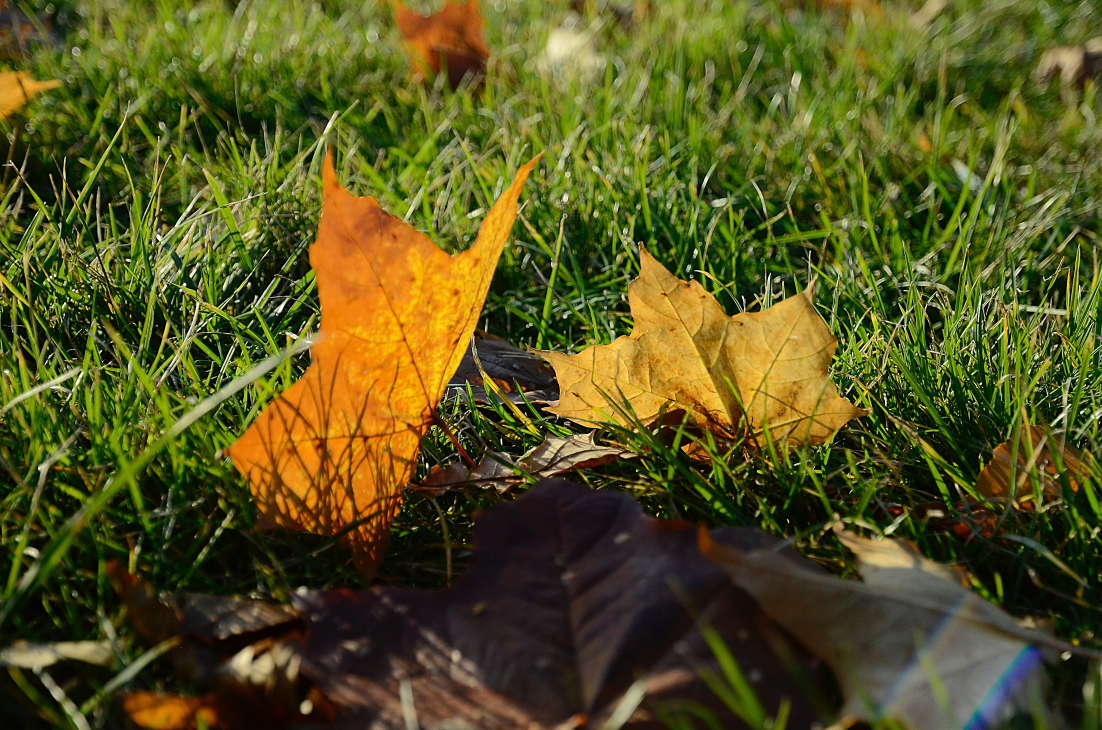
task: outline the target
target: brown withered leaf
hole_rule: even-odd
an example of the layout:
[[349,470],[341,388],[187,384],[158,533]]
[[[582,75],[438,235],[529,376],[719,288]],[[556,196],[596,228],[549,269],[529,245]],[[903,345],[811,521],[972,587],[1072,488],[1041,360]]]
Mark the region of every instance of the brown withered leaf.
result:
[[19,110],[38,93],[59,87],[62,83],[58,80],[40,81],[33,80],[26,71],[0,71],[0,119],[5,119]]
[[554,366],[562,398],[551,412],[581,423],[627,422],[617,406],[625,400],[639,420],[647,424],[668,408],[688,412],[699,426],[728,439],[744,438],[755,444],[763,443],[766,430],[772,440],[793,445],[822,443],[849,420],[866,413],[839,395],[827,373],[837,342],[813,306],[810,289],[760,312],[727,316],[717,300],[696,281],[684,282],[673,275],[641,248],[641,274],[628,287],[629,306],[635,321],[632,333],[606,345],[593,346],[573,355],[554,352],[539,353]]
[[206,694],[196,697],[140,692],[125,696],[122,705],[137,726],[154,730],[191,730],[202,715],[212,728],[219,727],[229,730],[267,730],[295,726],[306,721],[329,722],[336,716],[334,708],[312,683],[300,676],[298,653],[286,642],[303,629],[300,617],[287,607],[230,597],[184,593],[156,598],[150,586],[111,562],[107,571],[126,608],[129,621],[148,644],[173,639],[179,644],[168,655],[175,673],[183,680],[200,688]]
[[[821,698],[828,683],[822,665],[768,618],[753,599],[699,553],[695,528],[686,523],[649,519],[631,495],[613,490],[596,491],[559,479],[544,479],[517,500],[479,513],[475,518],[473,554],[463,577],[448,589],[430,591],[397,587],[295,592],[291,602],[300,622],[282,634],[245,647],[209,674],[207,704],[236,714],[226,724],[280,730],[291,723],[337,718],[336,730],[405,730],[415,723],[424,730],[471,728],[486,730],[601,728],[622,704],[627,710],[626,728],[659,730],[689,702],[710,711],[722,728],[745,728],[707,684],[723,674],[701,626],[708,626],[728,648],[769,715],[776,715],[784,699],[793,703],[787,727],[807,729],[819,718],[808,695]],[[710,535],[718,543],[750,551],[777,542],[757,530],[723,527]],[[312,717],[279,715],[257,700],[276,706],[309,705]],[[186,596],[175,600],[209,606],[232,599]]]
[[572,435],[568,437],[546,436],[543,442],[515,463],[510,456],[496,452],[488,452],[473,470],[459,463],[434,468],[422,482],[411,486],[418,491],[436,496],[452,489],[467,485],[484,488],[492,488],[502,494],[523,481],[525,473],[537,479],[559,475],[576,469],[594,467],[619,459],[637,458],[636,454],[618,447],[597,445],[595,433]]
[[168,605],[178,615],[180,635],[211,644],[225,645],[233,639],[240,644],[254,642],[267,636],[284,632],[298,623],[298,616],[286,608],[259,601],[186,593],[169,600]]
[[207,644],[222,644],[235,638],[241,646],[286,628],[298,620],[295,614],[286,609],[263,602],[224,597],[185,593],[174,596],[157,597],[148,583],[131,574],[113,559],[106,566],[107,576],[127,611],[127,617],[137,633],[148,643],[156,644],[174,637],[185,637]]
[[180,621],[175,611],[162,603],[155,594],[151,586],[130,573],[116,560],[112,560],[107,563],[106,574],[120,600],[127,610],[127,617],[139,636],[149,644],[156,644],[180,635]]
[[701,551],[729,572],[734,582],[754,596],[767,614],[833,668],[845,695],[844,717],[872,722],[888,717],[917,730],[958,730],[963,727],[992,727],[1024,707],[1043,683],[1041,647],[1068,648],[1047,634],[1024,629],[1007,614],[962,586],[959,573],[926,559],[912,547],[899,541],[874,542],[841,530],[837,535],[857,556],[863,581],[845,580],[812,571],[770,549],[742,551],[716,544],[702,529]]
[[[158,598],[147,583],[130,574],[114,560],[107,564],[108,577],[127,610],[127,619],[141,638],[150,646],[174,639],[179,644],[166,655],[175,673],[187,681],[231,698],[219,714],[224,719],[238,717],[232,709],[241,708],[242,713],[262,719],[272,717],[277,708],[280,717],[292,715],[296,707],[283,707],[268,700],[266,687],[259,691],[252,687],[249,673],[240,671],[240,663],[223,664],[231,657],[272,637],[285,635],[301,628],[298,616],[285,608],[261,602],[225,597],[186,593]],[[261,711],[249,712],[248,707],[260,707]]]
[[522,403],[526,400],[535,404],[545,404],[559,399],[559,392],[552,368],[538,355],[520,350],[502,339],[487,335],[473,337],[458,368],[448,384],[446,392],[446,397],[456,397],[466,392],[469,383],[474,402],[487,403],[489,399],[484,381],[483,373],[491,378],[496,386],[496,391],[514,403]]
[[[405,728],[411,709],[423,730],[468,727],[484,730],[570,726],[601,727],[636,681],[647,691],[625,728],[663,728],[658,716],[670,699],[693,700],[714,712],[723,728],[744,728],[700,678],[701,669],[718,672],[718,666],[693,616],[711,625],[727,645],[771,715],[785,697],[793,701],[789,728],[808,728],[817,717],[770,641],[783,643],[787,655],[810,677],[818,676],[816,662],[765,618],[753,600],[698,553],[692,526],[647,518],[631,496],[612,490],[596,491],[558,479],[544,479],[516,501],[480,513],[475,520],[474,553],[465,574],[454,586],[436,592],[383,586],[360,592],[326,591],[298,593],[291,600],[307,626],[300,641],[301,668],[346,715],[339,728]],[[761,540],[757,531],[726,528],[714,532],[715,541],[745,546]]]
[[313,364],[293,386],[268,405],[239,440],[228,450],[235,466],[247,476],[259,510],[259,529],[285,528],[327,535],[343,534],[366,581],[372,578],[388,542],[390,524],[400,505],[402,488],[411,478],[421,440],[434,420],[436,407],[471,338],[499,258],[514,220],[521,188],[536,159],[523,166],[485,218],[473,247],[452,257],[400,219],[384,213],[375,198],[355,198],[340,186],[329,154],[323,169],[323,210],[316,243],[309,250],[321,304],[321,326],[312,350]]
[[906,508],[899,504],[887,503],[883,505],[887,512],[894,517],[907,513],[912,520],[925,523],[930,530],[950,532],[967,543],[978,537],[991,538],[998,524],[998,515],[984,502],[961,501],[952,509],[944,502],[935,500],[916,504]]
[[1066,443],[1062,434],[1055,433],[1045,426],[1035,425],[1018,428],[1014,437],[996,447],[989,462],[977,478],[975,490],[986,498],[1011,499],[1018,504],[1034,501],[1035,497],[1032,476],[1038,477],[1043,494],[1057,496],[1062,493],[1061,476],[1065,477],[1072,491],[1078,491],[1080,480],[1088,475],[1093,459],[1091,455]]
[[486,72],[486,63],[490,53],[482,37],[482,21],[478,0],[468,0],[464,4],[447,0],[442,9],[426,17],[409,10],[398,0],[393,0],[399,33],[419,77],[434,76],[446,68],[450,87],[457,88],[468,78],[472,84],[480,83]]

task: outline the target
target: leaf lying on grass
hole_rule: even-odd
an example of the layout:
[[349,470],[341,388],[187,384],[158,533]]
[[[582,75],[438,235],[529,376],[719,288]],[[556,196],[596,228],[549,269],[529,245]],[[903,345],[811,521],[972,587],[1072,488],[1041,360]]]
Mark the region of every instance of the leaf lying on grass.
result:
[[[423,730],[470,727],[482,730],[569,727],[599,728],[619,709],[629,728],[660,728],[660,720],[692,701],[715,716],[718,728],[746,727],[711,688],[724,673],[709,641],[717,636],[741,669],[740,677],[758,696],[747,711],[765,721],[790,701],[789,728],[807,728],[818,718],[800,686],[817,685],[819,664],[764,616],[754,600],[697,551],[695,530],[688,524],[647,518],[631,495],[612,490],[596,491],[558,479],[545,479],[516,501],[487,510],[475,518],[474,552],[465,575],[450,588],[434,591],[381,586],[364,591],[298,591],[291,600],[303,628],[258,644],[289,658],[268,662],[270,682],[287,684],[291,672],[316,684],[311,703],[331,702],[341,716],[338,727],[406,730],[414,716]],[[227,670],[250,646],[215,671],[206,671],[221,698],[243,692],[241,676],[265,675],[255,660],[249,672]],[[712,534],[715,541],[749,548],[769,539],[756,530],[725,528]],[[203,605],[248,603],[206,596]],[[789,673],[797,666],[804,685]]]
[[188,676],[205,693],[198,706],[213,707],[220,719],[246,713],[268,730],[340,716],[339,728],[403,729],[416,722],[423,729],[601,728],[614,714],[630,728],[659,728],[692,703],[714,716],[713,728],[760,727],[790,711],[787,727],[805,728],[821,717],[813,708],[830,708],[816,656],[832,669],[842,688],[844,721],[892,719],[917,730],[992,727],[1020,709],[1034,710],[1044,683],[1043,651],[1072,649],[1043,632],[1028,630],[962,585],[962,574],[925,558],[903,541],[872,541],[838,530],[839,540],[856,554],[863,581],[832,577],[779,541],[753,528],[693,529],[688,524],[647,518],[632,496],[613,490],[596,491],[558,479],[544,479],[518,500],[484,511],[475,519],[474,552],[465,575],[450,588],[434,591],[382,586],[363,591],[297,591],[289,609],[238,599],[183,594],[171,601],[185,652],[202,664]]
[[0,119],[5,119],[22,108],[32,98],[40,92],[56,88],[61,85],[60,80],[36,81],[25,71],[0,71]]
[[466,392],[469,383],[473,400],[479,403],[489,402],[484,375],[494,381],[490,388],[514,403],[522,403],[526,400],[535,404],[543,404],[559,400],[559,393],[553,369],[538,355],[520,350],[500,338],[489,336],[476,336],[468,347],[458,368],[447,386],[447,396],[454,397]]
[[1033,501],[1036,497],[1031,475],[1038,476],[1042,494],[1060,495],[1062,491],[1060,480],[1063,475],[1072,491],[1078,491],[1080,480],[1088,476],[1093,456],[1065,443],[1063,435],[1055,433],[1045,426],[1036,425],[1030,427],[1024,426],[1017,430],[1014,437],[996,447],[991,460],[977,478],[975,490],[986,498],[1011,498],[1017,504]]
[[446,68],[450,86],[455,90],[468,78],[474,83],[479,83],[486,73],[486,62],[490,54],[482,35],[482,18],[477,0],[458,3],[448,0],[442,9],[426,17],[409,10],[398,0],[393,0],[399,32],[419,78],[434,77]]
[[451,257],[406,223],[383,212],[375,198],[355,198],[339,185],[330,154],[323,170],[324,201],[317,241],[310,249],[321,305],[321,327],[312,351],[314,362],[298,382],[267,406],[242,437],[228,450],[235,466],[248,477],[259,511],[258,527],[294,529],[325,535],[344,534],[365,579],[372,578],[388,542],[390,524],[400,505],[402,486],[410,481],[421,439],[434,420],[435,408],[472,335],[494,271],[515,218],[518,198],[535,160],[522,167],[486,217],[472,248]]
[[540,353],[555,369],[561,393],[560,403],[551,412],[581,423],[594,424],[610,420],[627,422],[614,405],[626,400],[639,420],[647,424],[670,406],[688,412],[699,426],[728,439],[746,438],[760,444],[766,431],[773,440],[791,445],[822,443],[849,420],[866,413],[839,395],[827,374],[837,341],[815,310],[809,289],[763,311],[727,317],[718,301],[696,281],[686,282],[673,276],[642,248],[640,276],[628,288],[629,304],[635,323],[632,333],[607,345],[593,346],[573,355],[551,352]]
[[992,727],[1019,709],[1030,709],[1029,701],[1040,691],[1043,680],[1041,647],[1070,648],[1045,634],[1024,629],[1008,615],[961,585],[959,575],[925,558],[903,541],[871,541],[842,530],[837,537],[857,555],[863,581],[845,580],[811,571],[773,550],[740,551],[716,544],[702,529],[700,536],[702,552],[729,572],[734,582],[754,596],[768,615],[831,666],[845,694],[844,716],[861,720],[893,719],[917,730],[958,730],[965,727]]
[[494,489],[502,494],[525,480],[524,474],[538,478],[550,477],[577,469],[597,466],[619,459],[636,458],[636,454],[618,447],[602,446],[596,443],[594,433],[565,437],[547,436],[542,443],[515,463],[508,455],[489,451],[475,468],[469,469],[461,463],[454,463],[446,467],[434,467],[428,476],[413,488],[421,492],[437,495],[465,485]]
[[175,673],[186,682],[210,690],[197,698],[137,691],[123,696],[123,708],[137,726],[151,730],[194,730],[202,719],[209,727],[230,730],[245,727],[284,727],[307,720],[332,719],[335,715],[330,704],[313,687],[298,676],[296,655],[274,637],[287,637],[301,630],[301,621],[296,613],[282,606],[253,601],[198,594],[181,594],[158,600],[150,586],[129,573],[113,560],[107,567],[107,574],[127,611],[127,617],[137,633],[150,645],[174,639],[179,645],[167,654]]

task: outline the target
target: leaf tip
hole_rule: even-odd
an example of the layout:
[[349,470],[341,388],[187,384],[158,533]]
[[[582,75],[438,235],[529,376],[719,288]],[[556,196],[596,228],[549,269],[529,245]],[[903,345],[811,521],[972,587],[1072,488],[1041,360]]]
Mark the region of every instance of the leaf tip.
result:
[[340,187],[333,160],[333,153],[331,147],[327,147],[323,165],[322,175],[323,181],[323,193]]

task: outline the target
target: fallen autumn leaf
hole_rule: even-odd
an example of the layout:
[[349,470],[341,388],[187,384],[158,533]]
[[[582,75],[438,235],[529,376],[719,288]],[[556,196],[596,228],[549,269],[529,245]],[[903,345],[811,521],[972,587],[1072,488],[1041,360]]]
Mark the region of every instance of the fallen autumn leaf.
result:
[[38,93],[59,87],[61,84],[60,80],[36,81],[25,71],[0,71],[0,119],[5,119],[20,109]]
[[[487,387],[514,403],[528,402],[542,404],[558,400],[559,394],[553,371],[547,363],[536,354],[520,350],[502,339],[490,336],[476,336],[469,345],[458,368],[447,386],[447,396],[454,397],[466,392],[469,383],[472,397],[476,403],[489,403]],[[484,375],[495,381],[489,387],[484,381]]]
[[617,405],[624,400],[641,422],[648,423],[669,407],[687,411],[701,427],[728,439],[745,438],[759,445],[768,430],[768,438],[792,446],[821,443],[851,419],[866,413],[839,395],[827,374],[837,341],[814,308],[809,289],[763,311],[727,317],[718,301],[697,282],[677,279],[641,247],[641,275],[630,284],[627,298],[635,323],[631,336],[622,336],[609,345],[592,346],[576,354],[539,352],[555,369],[562,399],[550,412],[581,423],[626,422]]
[[1102,38],[1094,38],[1079,46],[1063,46],[1051,49],[1044,53],[1032,77],[1038,83],[1046,83],[1058,76],[1062,87],[1067,88],[1084,85],[1089,80],[1102,72]]
[[298,382],[268,405],[229,452],[235,466],[247,476],[259,510],[259,529],[285,528],[333,536],[343,531],[365,580],[372,578],[388,542],[390,524],[400,505],[402,487],[411,479],[421,439],[434,420],[435,408],[472,335],[494,271],[514,220],[521,188],[536,160],[524,165],[488,214],[471,249],[451,256],[404,222],[383,212],[375,198],[355,198],[339,185],[330,154],[323,169],[324,202],[318,237],[310,252],[321,304],[321,327],[312,351],[314,362]]
[[201,721],[203,726],[212,730],[228,729],[228,725],[224,724],[218,713],[217,700],[213,695],[198,697],[183,697],[176,695],[140,691],[124,695],[121,702],[123,710],[135,725],[146,730],[197,730]]
[[414,487],[419,491],[435,495],[466,485],[494,489],[499,493],[504,493],[514,486],[523,482],[525,473],[538,479],[558,475],[575,469],[593,467],[618,459],[634,458],[638,455],[621,448],[597,445],[595,432],[567,437],[547,436],[543,442],[515,463],[508,455],[495,452],[488,452],[472,470],[459,463],[434,468],[422,482]]
[[[692,525],[649,518],[630,495],[614,490],[594,490],[559,479],[544,479],[515,501],[486,510],[475,519],[473,556],[463,577],[449,588],[433,591],[388,586],[359,591],[298,591],[290,597],[301,626],[254,645],[280,657],[265,664],[254,660],[250,646],[216,669],[206,671],[220,697],[233,696],[247,677],[272,677],[272,663],[282,667],[269,682],[309,679],[311,701],[333,703],[340,729],[406,730],[414,721],[424,730],[459,728],[498,730],[603,727],[614,713],[631,730],[657,729],[691,703],[709,712],[724,729],[748,727],[711,688],[723,673],[709,636],[723,642],[757,697],[758,728],[790,704],[787,728],[806,730],[820,719],[804,691],[823,691],[821,664],[772,623],[753,599],[700,554]],[[725,528],[713,532],[715,541],[747,549],[777,542],[755,529]],[[199,604],[215,615],[230,615],[247,601],[183,595],[175,599],[177,605]],[[219,649],[206,635],[192,638],[183,627],[183,640]]]
[[464,3],[447,1],[442,9],[428,16],[422,16],[408,9],[398,0],[393,0],[400,35],[419,77],[434,76],[446,69],[451,88],[458,88],[467,78],[476,85],[485,76],[487,60],[490,54],[482,35],[482,21],[478,0],[468,0]]
[[990,461],[977,478],[975,490],[986,498],[1011,498],[1017,503],[1032,502],[1035,497],[1032,475],[1037,476],[1042,494],[1058,495],[1062,493],[1061,476],[1067,479],[1069,489],[1078,491],[1080,481],[1088,475],[1094,457],[1066,443],[1064,435],[1053,432],[1044,426],[1035,425],[1018,428],[1013,437],[995,448]]
[[68,641],[48,643],[34,643],[23,641],[16,641],[12,645],[0,650],[0,667],[16,667],[29,669],[47,667],[65,660],[72,660],[102,666],[110,666],[116,661],[109,642],[100,641]]
[[952,730],[993,727],[1030,703],[1043,682],[1041,647],[1069,648],[1048,635],[1023,628],[1000,609],[962,586],[958,576],[899,541],[870,541],[843,530],[837,537],[857,555],[863,581],[846,580],[808,570],[805,566],[771,550],[740,551],[716,544],[703,529],[700,534],[702,552],[730,573],[733,581],[753,595],[769,616],[830,665],[841,684],[845,698],[844,717],[872,722],[888,717],[916,730]]

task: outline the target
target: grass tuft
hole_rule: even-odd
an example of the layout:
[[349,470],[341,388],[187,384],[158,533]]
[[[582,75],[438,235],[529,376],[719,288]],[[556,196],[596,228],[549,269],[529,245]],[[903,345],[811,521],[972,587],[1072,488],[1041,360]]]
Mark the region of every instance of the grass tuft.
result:
[[[121,727],[109,696],[122,688],[174,686],[165,666],[148,660],[122,618],[103,567],[114,558],[160,588],[282,599],[297,587],[358,586],[347,551],[326,537],[256,532],[247,488],[222,453],[274,394],[289,386],[309,361],[303,352],[271,362],[318,327],[317,299],[306,253],[318,224],[320,156],[331,145],[345,187],[372,196],[449,250],[463,250],[518,164],[543,150],[479,326],[516,344],[573,350],[630,332],[625,289],[637,272],[639,242],[681,277],[698,279],[732,313],[766,306],[818,279],[817,304],[840,341],[833,370],[841,391],[871,413],[840,433],[830,447],[755,457],[704,442],[709,459],[695,462],[650,432],[608,428],[603,434],[643,457],[577,474],[581,482],[632,491],[653,515],[717,524],[749,524],[789,538],[835,573],[852,573],[851,559],[824,528],[834,518],[916,542],[932,558],[968,567],[978,591],[1016,615],[1045,616],[1062,636],[1094,647],[1100,607],[1100,481],[1091,479],[1038,512],[1001,513],[997,536],[963,540],[925,517],[928,502],[962,503],[993,448],[1024,422],[1046,422],[1097,453],[1102,402],[1102,277],[1099,259],[1102,129],[1096,87],[1065,93],[1029,81],[1043,49],[1093,36],[1102,18],[1092,4],[956,1],[924,31],[894,4],[877,17],[716,0],[656,2],[631,31],[607,27],[597,43],[606,65],[594,78],[557,78],[535,63],[560,11],[532,0],[486,2],[487,39],[502,61],[480,96],[412,86],[387,2],[259,3],[88,0],[39,6],[58,40],[38,43],[18,67],[65,83],[0,125],[8,144],[0,191],[0,643],[110,638],[121,660],[115,673],[66,666],[42,677],[13,670],[1,681],[18,702],[0,702],[0,725],[82,728],[63,696],[84,707],[91,727]],[[431,500],[411,495],[399,516],[380,582],[439,587],[463,569],[474,511],[513,497],[467,490]],[[473,458],[489,449],[519,455],[541,441],[511,409],[459,400],[441,410]],[[1054,669],[1055,696],[1075,727],[1099,727],[1097,667],[1072,658]],[[446,437],[434,431],[422,449],[420,471],[457,458]],[[531,408],[524,413],[538,429],[564,434],[570,426]]]

